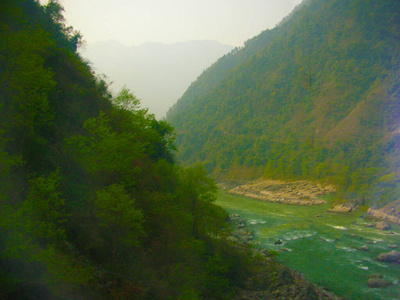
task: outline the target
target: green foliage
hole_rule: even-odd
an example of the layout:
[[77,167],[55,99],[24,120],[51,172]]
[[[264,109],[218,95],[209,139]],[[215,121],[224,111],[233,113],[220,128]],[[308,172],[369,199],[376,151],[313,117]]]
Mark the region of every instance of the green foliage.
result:
[[11,111],[9,123],[10,127],[18,134],[17,138],[24,139],[31,139],[43,142],[41,135],[41,129],[52,121],[53,117],[51,113],[48,99],[48,95],[55,85],[52,72],[44,66],[43,52],[46,52],[51,46],[51,42],[45,32],[40,30],[33,30],[29,28],[20,32],[16,33],[7,34],[5,44],[10,52],[7,61],[5,72],[2,73],[2,78],[8,78],[4,81],[3,88],[3,92],[8,96],[10,100],[4,108]]
[[106,115],[102,114],[97,118],[88,119],[84,124],[84,128],[88,132],[88,136],[80,136],[71,139],[70,145],[77,150],[81,160],[83,160],[85,168],[92,174],[109,172],[111,173],[118,172],[123,173],[128,176],[139,172],[139,168],[135,166],[135,162],[139,161],[143,156],[144,145],[137,142],[135,135],[132,135],[127,132],[118,133],[112,132],[109,119]]
[[[135,97],[125,86],[121,90],[117,96],[112,101],[114,105],[118,108],[125,110],[134,111],[139,109],[140,105],[140,100]],[[146,113],[146,110],[144,108],[143,113]]]
[[83,43],[81,34],[77,31],[73,30],[72,26],[68,27],[64,25],[65,20],[63,15],[64,9],[60,3],[56,0],[50,0],[44,8],[44,12],[47,17],[52,21],[48,23],[50,24],[50,30],[62,33],[62,34],[57,36],[57,42],[62,43],[63,46],[75,52],[79,46],[81,46]]
[[11,155],[5,150],[5,146],[7,143],[7,139],[3,138],[3,133],[4,132],[0,131],[0,174],[6,176],[9,174],[9,171],[12,166],[16,165],[21,163],[21,157],[19,156]]
[[229,269],[229,265],[227,264],[226,260],[222,259],[220,255],[216,254],[210,258],[206,265],[207,276],[208,278],[207,285],[205,289],[206,293],[211,297],[213,296],[217,298],[222,298],[226,293],[228,289],[229,285],[229,279],[225,275]]
[[100,226],[105,227],[109,233],[108,240],[112,242],[114,255],[117,256],[117,242],[131,246],[140,246],[140,239],[144,234],[142,226],[143,220],[143,213],[135,207],[135,202],[132,198],[126,191],[122,185],[114,184],[106,188],[98,191],[94,200],[94,208],[96,217],[100,220]]
[[213,216],[212,211],[213,207],[211,203],[215,202],[217,194],[217,188],[213,180],[207,176],[205,169],[200,166],[198,166],[191,168],[181,169],[179,174],[180,184],[180,193],[189,199],[188,209],[192,216],[192,232],[194,236],[198,236],[202,230],[207,232],[207,228],[209,224],[215,225],[206,217]]
[[181,169],[180,177],[182,182],[184,190],[184,194],[190,198],[195,197],[200,201],[207,203],[211,203],[216,200],[216,196],[217,188],[213,180],[207,176],[206,170],[200,165],[190,168]]
[[[64,210],[64,201],[61,197],[59,190],[60,175],[58,171],[46,176],[37,177],[29,179],[29,192],[25,201],[18,206],[14,207],[4,205],[0,218],[0,224],[3,230],[2,238],[3,248],[0,258],[5,267],[10,270],[7,276],[2,280],[13,282],[2,290],[9,292],[18,289],[18,284],[22,285],[27,281],[33,285],[46,286],[47,292],[61,297],[65,296],[76,287],[87,282],[93,278],[93,270],[88,266],[84,266],[79,258],[73,255],[66,255],[63,250],[66,237],[65,232],[65,226],[66,216]],[[67,291],[63,290],[70,285]]]
[[64,210],[65,200],[61,198],[59,190],[60,175],[58,171],[45,177],[40,177],[29,179],[29,192],[26,199],[18,209],[16,218],[23,220],[29,234],[40,239],[48,239],[52,241],[56,241],[64,238],[64,230],[62,225],[66,220],[66,218]]

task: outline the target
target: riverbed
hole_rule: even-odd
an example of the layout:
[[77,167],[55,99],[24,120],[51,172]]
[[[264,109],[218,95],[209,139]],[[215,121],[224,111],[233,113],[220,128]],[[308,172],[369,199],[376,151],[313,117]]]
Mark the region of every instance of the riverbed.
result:
[[[360,212],[352,214],[326,213],[326,210],[330,208],[330,200],[329,196],[320,197],[327,203],[323,205],[301,206],[267,202],[230,194],[221,191],[218,197],[217,204],[230,213],[237,213],[246,220],[249,226],[256,234],[256,241],[261,247],[278,252],[277,259],[281,261],[288,266],[302,273],[311,281],[347,299],[358,300],[387,300],[400,299],[400,265],[379,262],[374,259],[381,253],[390,252],[392,244],[400,246],[400,226],[392,224],[392,229],[385,231],[379,230],[373,227],[365,227],[372,221],[363,218]],[[369,288],[366,283],[369,277],[376,274],[383,275],[384,279],[392,281],[395,285],[385,288]],[[368,247],[369,251],[356,250],[363,246]]]

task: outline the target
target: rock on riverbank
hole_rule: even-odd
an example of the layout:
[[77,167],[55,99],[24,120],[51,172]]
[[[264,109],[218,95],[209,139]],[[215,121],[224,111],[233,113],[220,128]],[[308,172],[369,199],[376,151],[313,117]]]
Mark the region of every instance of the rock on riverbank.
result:
[[389,221],[395,223],[400,224],[400,200],[398,200],[394,202],[379,209],[370,208],[367,212],[367,217],[375,218]]
[[382,253],[378,255],[377,260],[381,262],[393,263],[397,263],[400,262],[400,252],[396,251],[393,250],[393,251],[385,253]]
[[232,241],[244,243],[247,243],[253,241],[254,237],[254,233],[248,229],[245,220],[241,218],[238,214],[233,214],[228,217],[230,217],[230,221],[233,226],[234,227],[230,237],[228,238]]
[[270,202],[276,202],[293,205],[320,205],[325,203],[324,201],[317,198],[323,195],[335,192],[335,188],[330,185],[326,185],[304,181],[285,182],[274,180],[257,180],[252,182],[251,182],[228,190],[228,193],[240,195],[247,197]]
[[371,288],[383,288],[388,287],[393,285],[393,282],[389,281],[379,277],[371,277],[373,278],[369,278],[367,282],[367,286]]
[[350,213],[356,211],[363,203],[364,202],[360,199],[353,199],[355,200],[347,201],[342,204],[336,205],[327,211],[327,212],[340,213]]

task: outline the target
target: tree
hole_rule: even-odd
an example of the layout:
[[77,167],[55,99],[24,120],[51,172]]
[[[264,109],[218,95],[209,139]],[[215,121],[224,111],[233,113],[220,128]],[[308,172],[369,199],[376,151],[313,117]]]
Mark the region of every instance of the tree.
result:
[[120,258],[120,250],[126,247],[136,247],[140,245],[140,238],[144,237],[144,232],[142,226],[144,219],[142,212],[136,208],[134,199],[128,194],[123,185],[119,184],[114,184],[96,192],[96,196],[93,201],[96,217],[99,219],[100,225],[106,232],[105,238],[111,242],[112,253],[113,257],[113,263],[117,264]]
[[[81,259],[75,256],[65,254],[66,237],[65,230],[66,215],[64,211],[65,200],[61,196],[59,186],[61,177],[58,170],[46,176],[37,176],[29,179],[29,189],[28,194],[24,202],[15,206],[3,205],[0,215],[0,225],[3,230],[1,234],[3,248],[0,255],[2,265],[10,270],[6,277],[0,281],[1,286],[6,279],[10,282],[10,286],[4,287],[4,291],[15,289],[15,284],[29,282],[33,286],[37,284],[36,296],[42,293],[40,286],[46,285],[50,292],[65,298],[64,289],[68,285],[76,287],[91,280],[93,271],[90,267],[82,263]],[[10,268],[10,265],[16,265],[16,268]]]
[[61,193],[59,191],[59,186],[61,178],[59,171],[56,171],[47,176],[32,177],[29,181],[29,192],[25,200],[19,208],[17,212],[17,218],[23,220],[28,234],[35,238],[51,243],[58,242],[65,238],[65,233],[63,228],[66,217],[64,212],[65,200],[61,197]]
[[53,44],[46,32],[40,29],[28,28],[17,32],[8,32],[4,35],[5,40],[3,45],[7,45],[8,49],[6,50],[0,47],[0,51],[6,55],[5,67],[0,74],[1,89],[6,101],[5,102],[4,111],[9,113],[8,118],[9,124],[5,124],[10,127],[15,135],[14,137],[20,140],[23,147],[29,143],[44,143],[44,129],[50,125],[54,117],[49,104],[49,94],[55,87],[54,75],[52,71],[45,66],[45,60],[43,56],[49,51]]
[[187,200],[188,202],[188,209],[192,216],[192,232],[193,236],[198,237],[201,232],[207,229],[207,222],[204,220],[209,216],[206,211],[210,209],[211,204],[216,200],[217,187],[212,179],[207,176],[206,170],[201,166],[199,165],[191,168],[180,169],[179,177],[180,179],[180,191]]

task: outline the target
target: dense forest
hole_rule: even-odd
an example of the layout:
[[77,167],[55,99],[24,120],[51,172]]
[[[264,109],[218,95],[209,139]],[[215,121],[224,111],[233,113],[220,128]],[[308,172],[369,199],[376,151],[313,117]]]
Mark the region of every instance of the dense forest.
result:
[[168,112],[167,119],[177,130],[178,160],[188,165],[201,162],[217,177],[232,179],[246,179],[260,177],[283,179],[306,179],[334,183],[338,188],[340,198],[360,197],[370,205],[382,206],[399,198],[400,142],[399,128],[400,104],[400,2],[393,0],[344,1],[336,0],[310,0],[302,3],[276,27],[248,40],[242,48],[238,48],[221,58],[203,73]]
[[158,121],[141,106],[139,101],[126,87],[115,96],[110,94],[104,81],[95,74],[77,52],[82,40],[80,33],[64,25],[62,6],[55,0],[44,6],[33,0],[14,0],[0,2],[0,119],[1,125],[0,148],[0,192],[1,198],[0,221],[0,299],[173,299],[224,298],[237,288],[249,273],[249,258],[244,247],[240,252],[222,236],[227,229],[226,213],[213,204],[216,196],[216,186],[201,167],[181,168],[174,163],[174,135],[172,127],[164,121]]

